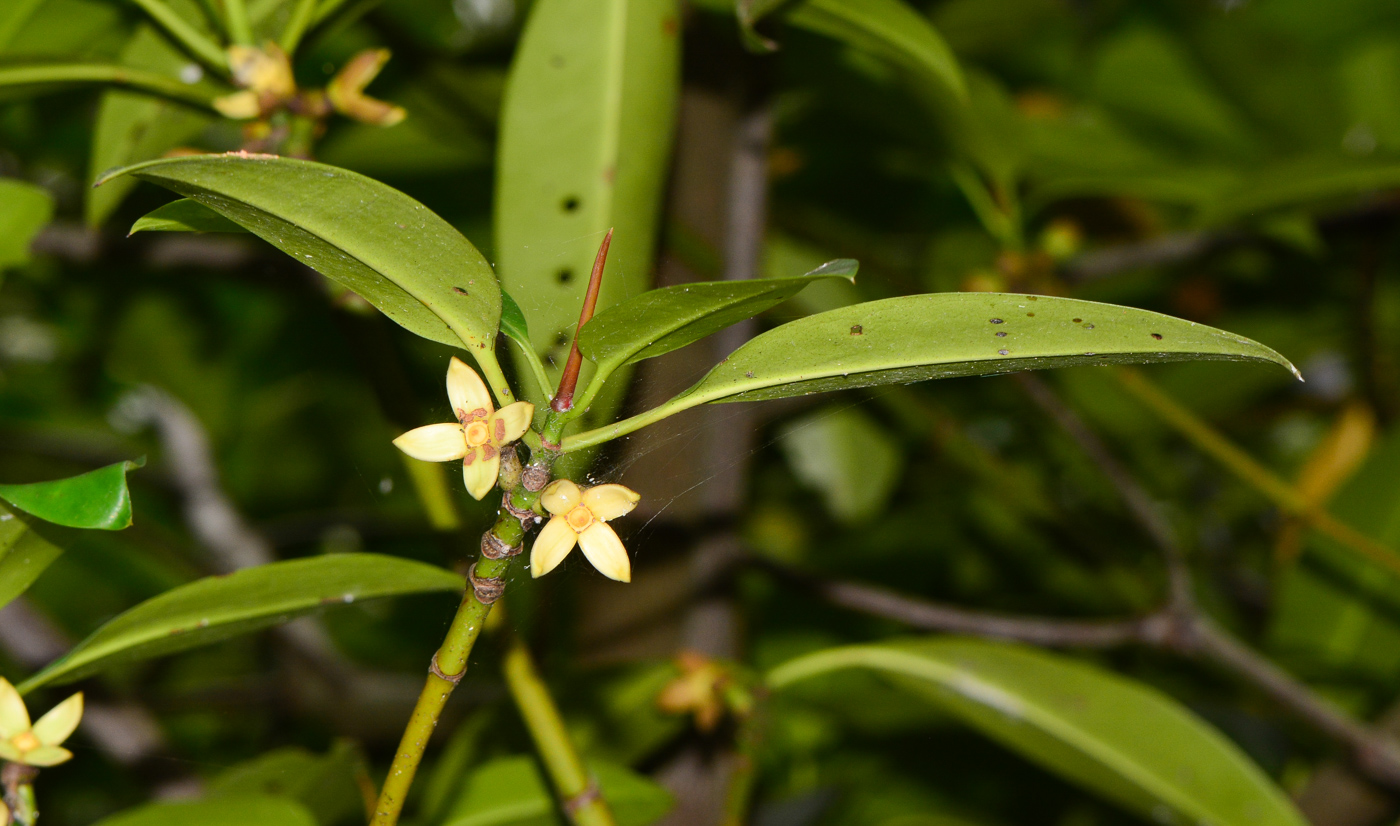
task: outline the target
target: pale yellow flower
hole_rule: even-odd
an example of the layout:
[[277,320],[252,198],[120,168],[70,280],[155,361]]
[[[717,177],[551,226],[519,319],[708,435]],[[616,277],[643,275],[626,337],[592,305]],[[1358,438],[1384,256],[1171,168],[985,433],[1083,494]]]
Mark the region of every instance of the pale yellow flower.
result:
[[617,581],[630,582],[630,562],[624,546],[614,530],[604,523],[631,512],[640,498],[639,494],[621,485],[608,484],[582,489],[571,481],[560,479],[550,484],[542,493],[540,502],[553,515],[535,540],[531,553],[532,576],[537,578],[549,572],[559,565],[577,543],[585,556],[594,567],[606,576]]
[[487,386],[473,369],[455,357],[451,361],[447,375],[447,392],[458,422],[428,425],[411,430],[394,440],[394,445],[411,457],[426,461],[462,460],[464,480],[469,493],[479,501],[495,486],[499,473],[501,449],[524,434],[533,420],[534,406],[528,402],[515,402],[496,412]]
[[29,714],[19,693],[7,680],[0,678],[0,760],[42,768],[60,764],[72,758],[72,753],[60,746],[75,730],[83,714],[83,694],[75,694],[48,712],[36,723],[31,724]]

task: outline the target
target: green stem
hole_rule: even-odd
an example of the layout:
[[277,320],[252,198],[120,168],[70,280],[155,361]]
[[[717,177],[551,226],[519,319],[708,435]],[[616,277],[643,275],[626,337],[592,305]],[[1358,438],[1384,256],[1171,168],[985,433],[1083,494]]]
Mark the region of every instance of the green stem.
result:
[[532,376],[540,391],[539,397],[541,401],[539,407],[548,404],[553,384],[550,380],[546,370],[538,355],[533,348],[519,342],[516,342],[532,372]]
[[37,64],[8,68],[0,68],[0,87],[6,87],[47,84],[104,83],[123,86],[211,109],[213,97],[174,78],[149,71],[111,64]]
[[317,0],[298,0],[291,17],[281,36],[279,44],[288,55],[292,55],[295,51],[310,24],[317,5]]
[[18,763],[0,763],[0,785],[3,785],[3,799],[9,810],[10,822],[15,826],[36,826],[39,818],[39,812],[33,784],[38,775],[38,769]]
[[506,655],[504,669],[508,686],[564,809],[576,826],[615,826],[615,820],[594,779],[589,776],[570,737],[564,722],[546,686],[537,671],[530,653],[522,640],[514,638]]
[[244,0],[223,0],[224,4],[226,20],[226,26],[230,37],[235,43],[243,45],[251,45],[255,43],[250,19]]
[[676,397],[652,409],[606,426],[565,437],[560,444],[563,454],[601,444],[632,432],[687,409],[705,403],[717,394],[702,396],[695,393]]
[[200,32],[161,0],[132,0],[187,49],[210,68],[224,76],[228,74],[227,56],[220,46]]

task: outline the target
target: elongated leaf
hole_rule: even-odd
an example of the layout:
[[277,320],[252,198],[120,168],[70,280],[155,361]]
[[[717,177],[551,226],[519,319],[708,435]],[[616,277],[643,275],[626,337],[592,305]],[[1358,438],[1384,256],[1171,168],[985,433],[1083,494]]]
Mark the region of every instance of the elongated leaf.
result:
[[584,327],[579,337],[580,351],[597,364],[602,372],[609,373],[618,366],[658,356],[684,346],[740,321],[758,314],[790,298],[817,279],[838,276],[853,281],[859,264],[851,259],[839,259],[828,263],[800,277],[686,284],[650,291],[618,304],[599,314]]
[[156,209],[136,221],[129,232],[129,236],[144,231],[202,232],[224,232],[247,233],[246,229],[215,211],[191,199],[179,199]]
[[138,807],[101,820],[95,826],[253,826],[316,826],[316,821],[304,807],[287,798],[263,796],[223,798],[192,802],[160,802]]
[[[563,368],[597,248],[608,228],[616,228],[597,310],[644,290],[650,280],[660,204],[669,163],[679,86],[679,12],[677,0],[599,0],[585,4],[572,0],[541,0],[533,5],[507,82],[499,146],[495,234],[502,285],[522,302],[531,319],[531,346],[555,372]],[[608,418],[618,400],[596,403],[590,417]],[[585,383],[593,366],[585,364]]]
[[755,337],[718,365],[692,387],[661,406],[611,426],[564,439],[564,450],[578,449],[610,439],[699,404],[781,398],[826,391],[935,379],[1073,366],[1205,360],[1268,361],[1298,372],[1283,356],[1257,342],[1210,327],[1143,310],[1066,298],[994,293],[939,293],[893,298],[841,308],[794,321]]
[[768,677],[775,689],[841,669],[866,668],[889,675],[900,685],[936,703],[980,731],[1043,766],[1158,822],[1177,822],[1218,826],[1301,826],[1305,822],[1286,797],[1236,746],[1172,699],[1152,689],[1069,658],[1015,645],[977,640],[942,638],[830,649],[801,657],[776,668]]
[[[534,760],[524,756],[497,758],[478,769],[467,782],[463,792],[443,820],[444,826],[564,826],[564,820],[559,817],[554,799]],[[618,826],[646,826],[662,817],[673,806],[670,794],[656,783],[621,766],[591,760],[588,769],[597,779],[602,793],[614,813]]]
[[0,53],[11,43],[15,35],[28,21],[44,0],[10,0],[0,9]]
[[269,795],[291,799],[306,807],[319,823],[328,826],[363,817],[363,798],[356,782],[356,769],[364,757],[351,741],[338,741],[325,755],[315,754],[300,748],[291,747],[274,750],[223,771],[209,782],[209,795],[216,798],[243,797],[254,795]]
[[463,577],[420,562],[373,554],[340,554],[268,564],[222,576],[202,579],[174,589],[134,607],[104,625],[67,654],[19,687],[23,693],[45,685],[71,682],[118,663],[154,657],[204,645],[285,622],[327,606],[408,594],[463,589]]
[[322,164],[274,156],[231,153],[156,160],[109,173],[103,181],[127,174],[156,183],[207,206],[365,298],[393,320],[423,338],[483,352],[493,346],[501,312],[500,291],[491,267],[466,238],[420,203],[397,190],[355,173]]
[[0,496],[14,506],[44,520],[68,527],[91,529],[118,530],[128,527],[132,521],[130,497],[126,482],[126,472],[144,466],[144,457],[135,461],[123,461],[74,477],[37,483],[0,485]]
[[25,263],[30,259],[29,248],[35,236],[51,219],[54,207],[52,196],[43,188],[21,181],[10,179],[0,179],[0,269]]
[[524,347],[532,347],[526,317],[517,302],[507,293],[502,290],[502,314],[500,324],[501,332]]
[[61,529],[47,529],[32,517],[0,504],[0,609],[25,592],[50,564],[62,554],[61,544],[68,534]]
[[[214,120],[213,115],[170,100],[118,88],[103,94],[94,131],[89,163],[89,175],[94,179],[110,169],[156,158],[190,140]],[[123,65],[176,77],[196,78],[204,75],[185,52],[173,44],[155,26],[147,24],[138,28],[120,54],[119,61]],[[107,219],[137,183],[134,178],[124,178],[87,191],[84,216],[90,226],[98,226]],[[189,8],[181,15],[188,20],[201,20],[198,8]],[[197,81],[199,87],[211,90],[215,88],[209,81]]]
[[967,90],[960,68],[951,50],[928,18],[902,0],[801,0],[785,12],[786,19],[793,25],[846,42],[855,47],[884,57],[913,70],[933,84],[960,99],[966,99]]

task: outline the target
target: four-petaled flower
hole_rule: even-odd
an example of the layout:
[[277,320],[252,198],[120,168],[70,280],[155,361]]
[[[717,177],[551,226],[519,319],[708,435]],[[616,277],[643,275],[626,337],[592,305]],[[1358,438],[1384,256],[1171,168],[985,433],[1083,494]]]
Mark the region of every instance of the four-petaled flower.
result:
[[519,438],[531,425],[535,407],[529,402],[514,402],[496,412],[488,388],[474,370],[455,357],[451,360],[446,379],[448,395],[458,422],[428,425],[411,430],[393,441],[396,446],[411,457],[426,461],[463,460],[463,473],[467,491],[479,501],[495,486],[499,472],[501,448]]
[[540,577],[559,565],[577,543],[593,567],[609,578],[624,582],[630,582],[630,563],[625,548],[616,533],[605,522],[629,513],[640,499],[639,494],[621,485],[608,484],[582,489],[570,480],[555,480],[543,490],[540,502],[552,516],[535,540],[531,553],[532,577]]
[[38,722],[31,725],[29,714],[19,692],[6,680],[0,677],[0,760],[42,768],[58,765],[72,758],[72,753],[60,746],[75,730],[83,714],[83,694],[75,694],[45,714]]

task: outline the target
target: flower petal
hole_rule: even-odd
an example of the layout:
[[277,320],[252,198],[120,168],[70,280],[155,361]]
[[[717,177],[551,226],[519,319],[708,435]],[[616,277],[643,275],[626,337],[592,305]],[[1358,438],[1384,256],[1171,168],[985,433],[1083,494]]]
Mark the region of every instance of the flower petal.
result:
[[484,448],[478,448],[475,452],[475,459],[469,463],[463,463],[463,477],[468,492],[475,499],[480,500],[495,487],[499,476],[500,460],[500,453],[491,448],[489,458],[483,455],[488,451]]
[[48,767],[55,766],[68,761],[73,757],[72,753],[66,749],[55,746],[42,746],[24,754],[23,758],[19,762],[36,767]]
[[630,582],[631,575],[630,562],[623,544],[613,529],[602,522],[595,522],[583,531],[578,538],[579,544],[584,554],[594,567],[609,578],[623,582]]
[[33,726],[33,733],[44,746],[57,746],[63,743],[77,727],[83,715],[84,701],[82,693],[77,693],[49,711]]
[[18,762],[21,758],[21,752],[12,744],[6,740],[0,740],[0,760],[12,762]]
[[459,424],[443,423],[424,426],[408,431],[394,440],[393,444],[406,454],[416,459],[427,461],[448,461],[462,458],[466,452],[466,443],[462,428]]
[[484,409],[487,416],[495,409],[489,392],[484,382],[474,370],[458,358],[452,357],[447,374],[447,392],[454,411],[459,420],[469,419],[474,411]]
[[542,493],[540,501],[549,512],[556,515],[564,515],[582,502],[582,492],[576,484],[566,479],[559,479],[547,486]]
[[530,564],[532,577],[537,578],[548,573],[558,566],[573,548],[579,537],[561,516],[555,516],[548,521],[535,540],[531,550]]
[[624,486],[617,484],[605,484],[590,488],[582,494],[582,502],[599,520],[608,521],[626,514],[633,510],[641,497],[638,493]]
[[30,718],[22,698],[13,685],[3,678],[0,678],[0,740],[6,740],[30,728]]
[[490,427],[490,437],[496,446],[502,446],[518,440],[532,424],[535,406],[529,402],[519,401],[506,406],[492,416]]

